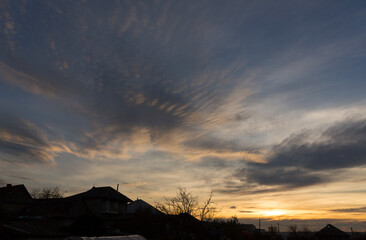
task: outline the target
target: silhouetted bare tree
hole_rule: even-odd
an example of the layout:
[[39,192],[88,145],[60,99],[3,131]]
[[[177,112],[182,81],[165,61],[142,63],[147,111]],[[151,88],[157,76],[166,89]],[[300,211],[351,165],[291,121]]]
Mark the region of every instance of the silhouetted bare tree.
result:
[[186,188],[180,187],[178,187],[178,191],[175,197],[169,198],[165,198],[165,202],[163,203],[157,203],[157,207],[158,209],[166,214],[173,215],[185,214],[189,214],[193,216],[195,216],[198,210],[198,207],[197,196],[193,196],[191,192],[187,192]]
[[302,228],[303,229],[298,229],[297,225],[295,223],[294,225],[290,225],[289,228],[290,235],[289,235],[288,239],[293,240],[305,240],[314,239],[314,235],[312,233],[309,229],[307,225],[303,225]]
[[165,203],[157,203],[157,208],[166,214],[174,215],[185,214],[189,214],[197,218],[202,221],[207,221],[213,219],[218,211],[214,204],[212,199],[213,197],[213,191],[211,191],[209,197],[201,206],[198,202],[198,197],[193,195],[191,192],[187,192],[186,188],[178,187],[178,190],[176,196],[171,198],[165,198]]
[[[213,203],[212,199],[213,195],[213,191],[212,190],[208,198],[201,206],[198,202],[198,197],[194,195],[190,192],[187,192],[186,188],[178,187],[178,190],[176,196],[169,198],[165,198],[165,203],[157,203],[157,208],[164,213],[170,215],[177,215],[176,232],[175,239],[190,239],[189,235],[194,232],[198,235],[203,235],[203,225],[204,221],[212,220],[217,212],[216,208]],[[200,220],[200,225],[193,225],[195,224],[189,216],[190,215],[197,218]],[[195,228],[196,227],[196,230],[192,230]],[[199,221],[196,219],[197,223]]]
[[61,198],[63,197],[63,193],[61,193],[59,188],[58,187],[50,188],[44,187],[46,188],[35,188],[31,189],[30,194],[34,199],[46,199],[57,198]]
[[212,189],[208,198],[198,210],[198,215],[199,219],[201,222],[206,221],[211,221],[215,216],[218,212],[218,210],[214,203],[212,199],[212,198],[214,194]]

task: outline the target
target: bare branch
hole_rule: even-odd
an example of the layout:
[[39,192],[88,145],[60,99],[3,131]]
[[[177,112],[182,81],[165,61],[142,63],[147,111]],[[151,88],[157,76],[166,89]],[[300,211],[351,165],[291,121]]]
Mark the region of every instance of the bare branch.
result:
[[214,193],[212,189],[208,198],[200,209],[199,213],[199,217],[201,221],[208,221],[212,220],[218,211],[216,207],[215,208],[214,203],[212,200]]

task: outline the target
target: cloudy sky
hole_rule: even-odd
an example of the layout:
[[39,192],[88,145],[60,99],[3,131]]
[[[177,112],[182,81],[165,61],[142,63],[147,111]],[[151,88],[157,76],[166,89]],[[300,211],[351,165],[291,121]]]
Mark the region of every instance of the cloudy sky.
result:
[[313,219],[340,222],[357,222],[361,229],[366,229],[366,46],[366,3],[362,1],[107,1],[4,1],[0,1],[0,184],[25,184],[27,188],[59,186],[67,195],[87,190],[93,186],[120,185],[120,191],[131,198],[141,197],[152,204],[176,193],[177,186],[185,187],[203,199],[214,189],[214,199],[224,217],[236,216],[243,219],[304,220]]

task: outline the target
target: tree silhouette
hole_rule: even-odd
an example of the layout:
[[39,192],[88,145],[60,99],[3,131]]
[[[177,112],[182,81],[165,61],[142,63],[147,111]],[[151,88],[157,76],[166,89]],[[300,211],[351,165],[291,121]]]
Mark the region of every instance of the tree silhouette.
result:
[[30,194],[34,199],[46,199],[57,198],[61,198],[63,197],[63,193],[61,193],[59,188],[58,187],[50,188],[44,187],[46,188],[35,188],[31,189]]
[[175,197],[169,198],[164,197],[166,198],[164,203],[157,203],[157,208],[165,214],[172,215],[189,214],[195,217],[198,210],[198,205],[197,196],[193,196],[191,192],[187,192],[186,188],[180,187],[178,187],[178,191]]

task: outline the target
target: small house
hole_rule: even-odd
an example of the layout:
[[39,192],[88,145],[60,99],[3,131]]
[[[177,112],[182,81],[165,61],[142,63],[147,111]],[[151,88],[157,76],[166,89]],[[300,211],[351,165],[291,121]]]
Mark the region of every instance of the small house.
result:
[[111,215],[122,215],[126,214],[127,210],[127,204],[133,201],[127,197],[111,187],[107,187],[94,187],[89,190],[85,192],[74,195],[66,198],[66,199],[70,199],[75,200],[79,199],[85,203],[87,207],[91,214],[102,216]]
[[341,230],[330,224],[329,224],[325,226],[325,227],[315,234],[316,238],[320,240],[346,240],[350,239],[350,236],[346,233]]
[[31,196],[27,190],[24,185],[15,185],[7,184],[6,187],[1,187],[0,190],[0,212],[4,215],[12,215],[16,214],[29,203],[33,200]]

